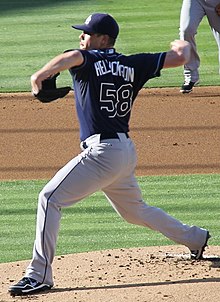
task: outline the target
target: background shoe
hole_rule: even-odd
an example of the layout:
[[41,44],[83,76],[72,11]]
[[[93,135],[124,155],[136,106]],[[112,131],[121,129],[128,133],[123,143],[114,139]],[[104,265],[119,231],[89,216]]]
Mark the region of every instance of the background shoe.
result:
[[193,89],[193,87],[197,85],[199,82],[199,81],[194,82],[186,80],[182,86],[180,90],[180,92],[185,93],[190,93]]
[[204,244],[201,248],[202,249],[196,250],[190,250],[191,254],[191,259],[194,260],[199,260],[203,259],[203,253],[207,245],[207,243],[210,237],[211,237],[209,233],[209,231],[207,231],[206,240]]
[[39,292],[47,290],[49,290],[52,286],[47,284],[41,283],[32,278],[24,277],[16,284],[9,287],[9,292],[12,296],[21,295],[33,294]]

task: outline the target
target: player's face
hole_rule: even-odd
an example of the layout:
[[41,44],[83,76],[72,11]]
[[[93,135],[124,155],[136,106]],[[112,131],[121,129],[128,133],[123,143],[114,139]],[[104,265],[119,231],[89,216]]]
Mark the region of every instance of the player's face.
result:
[[79,37],[80,41],[80,49],[88,50],[95,49],[100,49],[105,47],[104,42],[105,42],[105,38],[104,40],[105,35],[97,34],[92,33],[82,32]]

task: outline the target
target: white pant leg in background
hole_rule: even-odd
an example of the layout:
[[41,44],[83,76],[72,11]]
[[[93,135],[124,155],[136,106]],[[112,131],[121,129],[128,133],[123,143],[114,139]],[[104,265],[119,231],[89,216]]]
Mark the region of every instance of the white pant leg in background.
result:
[[180,16],[180,39],[183,39],[191,43],[192,48],[190,61],[184,66],[184,74],[186,75],[190,73],[192,82],[196,82],[199,78],[199,71],[198,71],[200,64],[200,59],[198,54],[197,49],[195,38],[196,33],[200,23],[206,14],[211,29],[212,31],[218,47],[219,69],[220,74],[220,18],[215,11],[215,7],[219,2],[219,0],[183,0]]
[[199,71],[198,71],[200,64],[200,58],[197,51],[195,36],[197,34],[197,30],[200,23],[205,15],[205,13],[204,9],[198,0],[183,0],[180,16],[180,39],[188,41],[191,45],[192,48],[191,53],[191,57],[190,61],[186,64],[184,66],[184,75],[188,75],[190,73],[192,82],[195,82],[199,80]]
[[211,28],[213,35],[217,44],[218,50],[219,69],[219,75],[220,73],[220,18],[215,11],[215,6],[220,3],[220,0],[202,0],[205,1],[205,10],[209,24]]
[[216,31],[213,27],[212,31],[218,46],[218,53],[219,67],[219,75],[220,73],[220,32]]

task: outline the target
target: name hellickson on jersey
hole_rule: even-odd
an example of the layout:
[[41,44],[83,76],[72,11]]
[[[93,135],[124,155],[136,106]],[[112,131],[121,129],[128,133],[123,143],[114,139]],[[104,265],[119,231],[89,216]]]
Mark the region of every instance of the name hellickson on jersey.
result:
[[104,60],[102,60],[95,62],[94,65],[96,71],[96,75],[99,76],[101,76],[110,73],[115,76],[122,76],[125,81],[134,82],[134,68],[120,64],[120,62],[118,61],[109,62]]

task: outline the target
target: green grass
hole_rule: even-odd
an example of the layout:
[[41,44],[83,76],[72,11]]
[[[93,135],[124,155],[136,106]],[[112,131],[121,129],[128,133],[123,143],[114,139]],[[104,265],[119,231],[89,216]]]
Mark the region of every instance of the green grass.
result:
[[[181,5],[181,1],[158,0],[155,6],[155,2],[138,0],[133,1],[115,0],[108,1],[98,0],[89,1],[85,0],[77,1],[69,0],[34,0],[30,1],[26,0],[16,1],[0,0],[0,45],[1,55],[0,62],[1,66],[0,81],[0,92],[30,91],[30,78],[31,74],[41,67],[51,58],[67,49],[74,48],[78,48],[78,38],[79,32],[72,29],[70,25],[75,24],[82,23],[89,14],[95,12],[107,12],[113,15],[119,23],[121,30],[116,46],[117,50],[126,54],[141,52],[154,52],[165,51],[169,49],[169,43],[174,39],[178,38],[179,30],[179,17]],[[219,85],[218,62],[217,46],[211,32],[206,19],[203,19],[198,31],[197,42],[202,64],[200,69],[201,79],[200,81],[201,85]],[[147,83],[146,87],[179,86],[182,82],[182,66],[172,70],[164,70],[161,78],[153,79]],[[64,72],[58,81],[58,84],[63,85],[72,84],[68,72]]]
[[[64,209],[59,236],[57,250],[57,255],[64,254],[70,254],[79,252],[117,248],[140,247],[158,245],[169,245],[174,243],[161,234],[146,228],[129,224],[119,217],[106,200],[101,192],[97,192],[77,205]],[[145,201],[150,204],[163,209],[184,223],[197,225],[209,229],[212,235],[209,245],[219,245],[219,206],[220,198],[219,187],[220,175],[199,175],[151,177],[142,177],[138,178],[143,194]],[[0,183],[0,215],[1,219],[0,230],[0,262],[8,262],[31,258],[33,244],[35,232],[36,211],[38,194],[46,181],[32,181],[6,181]]]

